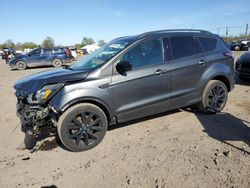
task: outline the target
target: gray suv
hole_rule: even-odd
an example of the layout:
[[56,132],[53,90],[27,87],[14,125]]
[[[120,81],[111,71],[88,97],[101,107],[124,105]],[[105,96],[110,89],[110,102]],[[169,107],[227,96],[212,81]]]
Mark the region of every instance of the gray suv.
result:
[[84,151],[92,148],[101,142],[109,125],[127,121],[174,109],[192,105],[196,105],[200,111],[210,114],[220,112],[227,102],[228,94],[234,87],[234,73],[232,53],[220,37],[207,31],[199,30],[164,30],[149,32],[139,35],[118,38],[114,40],[70,66],[40,73],[26,77],[16,82],[15,86],[17,101],[17,113],[21,120],[22,129],[25,133],[25,145],[29,149],[34,147],[39,136],[47,129],[54,129],[65,147],[72,151]]

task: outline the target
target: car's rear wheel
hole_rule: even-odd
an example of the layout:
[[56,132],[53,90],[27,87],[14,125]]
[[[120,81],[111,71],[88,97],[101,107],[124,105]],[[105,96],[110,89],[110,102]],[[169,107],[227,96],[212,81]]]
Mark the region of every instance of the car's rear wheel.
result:
[[62,115],[59,119],[57,128],[59,137],[65,147],[72,151],[77,152],[84,151],[92,148],[99,144],[102,140],[107,130],[108,124],[107,118],[104,112],[100,108],[95,105],[88,103],[79,104],[74,106],[70,108],[65,112]]
[[16,64],[16,68],[19,70],[24,70],[28,67],[27,66],[26,62],[22,61],[17,61]]
[[52,63],[54,67],[56,67],[57,68],[62,66],[62,60],[60,59],[53,59]]
[[228,91],[226,85],[222,82],[218,80],[210,80],[207,84],[203,92],[202,99],[202,100],[198,106],[198,109],[203,112],[211,114],[214,114],[220,112],[225,106],[227,101],[228,95]]

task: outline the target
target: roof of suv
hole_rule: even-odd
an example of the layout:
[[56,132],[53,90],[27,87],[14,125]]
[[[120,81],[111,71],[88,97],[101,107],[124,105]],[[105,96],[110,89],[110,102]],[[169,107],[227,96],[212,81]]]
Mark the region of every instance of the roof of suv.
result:
[[141,38],[149,36],[161,35],[172,34],[184,34],[182,33],[187,34],[204,34],[202,35],[207,34],[205,35],[209,34],[213,34],[211,32],[203,30],[189,29],[173,29],[169,30],[164,30],[152,31],[148,32],[138,35],[138,38]]
[[189,29],[171,29],[169,30],[160,30],[147,32],[137,35],[130,36],[126,36],[118,38],[116,39],[121,40],[134,40],[134,41],[139,39],[151,37],[158,36],[171,36],[176,35],[180,36],[187,35],[191,35],[208,36],[219,36],[217,35],[205,30]]

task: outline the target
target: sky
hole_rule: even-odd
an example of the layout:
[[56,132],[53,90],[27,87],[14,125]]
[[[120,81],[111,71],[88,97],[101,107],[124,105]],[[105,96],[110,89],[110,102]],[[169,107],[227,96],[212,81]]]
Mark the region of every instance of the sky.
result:
[[77,43],[81,43],[83,37],[91,37],[96,41],[103,39],[107,42],[117,37],[138,34],[149,31],[167,29],[178,29],[182,28],[187,29],[205,29],[221,35],[225,35],[225,27],[229,27],[229,34],[234,35],[245,32],[246,23],[250,24],[250,0],[182,0],[174,0],[170,1],[164,0],[74,0],[13,0],[9,1],[5,0],[0,0],[0,43],[4,43],[6,40],[11,39],[15,42],[22,42],[31,41],[40,44],[48,36],[52,37],[57,45],[73,45]]

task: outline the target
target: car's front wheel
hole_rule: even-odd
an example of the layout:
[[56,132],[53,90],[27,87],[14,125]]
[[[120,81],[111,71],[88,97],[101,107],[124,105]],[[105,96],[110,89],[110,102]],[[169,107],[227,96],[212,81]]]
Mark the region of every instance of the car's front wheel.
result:
[[92,148],[99,144],[102,140],[107,130],[108,124],[107,118],[104,112],[100,108],[95,105],[88,103],[81,103],[83,104],[78,104],[70,108],[65,112],[61,116],[59,119],[57,128],[59,137],[65,147],[72,151],[77,152],[84,151]]
[[19,70],[24,70],[28,67],[27,66],[26,62],[22,61],[17,61],[16,64],[16,68]]
[[204,90],[202,95],[202,99],[199,105],[198,104],[198,109],[203,112],[213,114],[220,112],[225,106],[228,98],[228,91],[226,85],[222,82],[218,80],[210,80],[207,84]]

